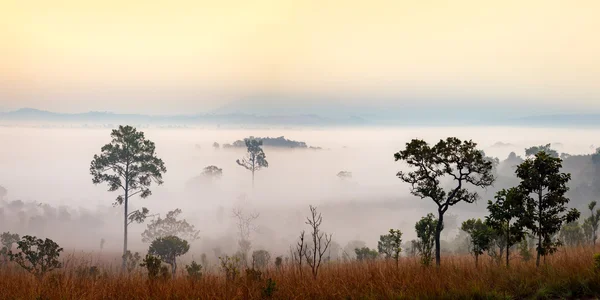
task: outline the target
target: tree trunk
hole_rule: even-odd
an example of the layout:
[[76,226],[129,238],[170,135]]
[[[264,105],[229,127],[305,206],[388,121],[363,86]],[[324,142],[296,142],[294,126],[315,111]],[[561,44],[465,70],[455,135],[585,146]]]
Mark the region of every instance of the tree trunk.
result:
[[125,256],[127,252],[128,222],[128,180],[126,180],[125,183],[125,189],[124,210],[124,237],[123,250],[122,271],[126,271],[126,256]]
[[172,277],[174,280],[176,273],[177,267],[177,263],[175,258],[173,261],[172,270]]
[[510,248],[509,243],[510,245],[510,221],[507,222],[507,227],[506,231],[507,235],[506,244],[506,266],[508,269],[509,265],[509,254]]
[[254,189],[255,174],[255,172],[256,171],[252,170],[252,188]]
[[441,244],[440,239],[442,228],[443,230],[443,213],[441,209],[438,209],[438,222],[436,228],[435,234],[436,258],[436,266],[439,267],[441,262],[441,248],[440,250]]
[[540,263],[540,259],[542,248],[542,235],[543,231],[542,226],[542,201],[543,201],[541,188],[540,187],[538,194],[538,243],[537,252],[536,267],[539,267]]

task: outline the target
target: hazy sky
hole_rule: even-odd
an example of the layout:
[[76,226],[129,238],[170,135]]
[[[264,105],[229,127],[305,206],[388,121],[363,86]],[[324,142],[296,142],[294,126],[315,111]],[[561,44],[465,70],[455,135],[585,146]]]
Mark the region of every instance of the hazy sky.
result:
[[400,105],[416,101],[421,104],[444,102],[449,103],[522,106],[546,103],[559,111],[568,104],[574,111],[600,111],[600,0],[559,1],[549,0],[507,1],[458,0],[454,1],[386,1],[279,0],[161,1],[0,0],[0,110],[30,107],[69,112],[96,110],[123,112],[158,113],[203,112],[240,99],[256,99],[268,94],[277,103],[290,103],[308,99],[312,101],[380,106]]

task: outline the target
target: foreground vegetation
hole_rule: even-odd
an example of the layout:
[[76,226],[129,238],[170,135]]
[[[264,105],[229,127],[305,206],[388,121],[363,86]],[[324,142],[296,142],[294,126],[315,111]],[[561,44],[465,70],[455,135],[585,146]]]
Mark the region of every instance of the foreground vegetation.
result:
[[295,266],[284,263],[279,267],[272,265],[261,272],[241,272],[238,276],[228,277],[222,268],[192,278],[185,270],[180,270],[174,279],[159,277],[150,280],[146,271],[138,267],[130,274],[120,275],[119,266],[106,264],[97,268],[90,267],[89,258],[71,256],[63,260],[64,268],[54,271],[40,280],[14,265],[4,266],[0,274],[0,299],[266,299],[399,299],[518,299],[529,298],[546,299],[569,298],[586,298],[600,296],[600,275],[594,266],[594,250],[590,247],[562,248],[560,252],[547,257],[546,263],[537,268],[534,260],[524,261],[519,257],[513,258],[509,269],[488,258],[482,258],[478,267],[473,264],[471,256],[447,256],[440,267],[423,267],[417,258],[401,258],[398,267],[393,260],[356,261],[343,263],[325,263],[316,281],[307,268],[301,276]]

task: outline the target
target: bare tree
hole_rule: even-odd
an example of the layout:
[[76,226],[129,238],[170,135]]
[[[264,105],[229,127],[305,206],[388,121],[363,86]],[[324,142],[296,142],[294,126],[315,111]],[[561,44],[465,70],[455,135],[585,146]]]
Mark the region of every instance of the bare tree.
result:
[[247,266],[248,254],[251,249],[251,243],[250,238],[251,232],[257,231],[257,227],[252,224],[259,217],[259,213],[254,213],[246,215],[241,208],[234,208],[233,213],[234,217],[237,218],[237,224],[239,236],[238,246],[239,245],[242,256],[243,263]]
[[300,239],[296,246],[296,251],[292,253],[292,257],[294,260],[298,265],[299,271],[302,278],[303,271],[302,273],[302,266],[303,258],[307,257],[308,252],[307,251],[307,246],[304,241],[305,237],[305,231],[302,231],[300,235]]
[[328,235],[323,232],[321,232],[320,227],[322,223],[322,217],[320,213],[318,213],[316,207],[310,206],[311,216],[307,218],[306,224],[310,226],[312,231],[311,234],[313,244],[311,249],[306,252],[306,256],[307,262],[310,266],[312,270],[313,277],[316,279],[319,269],[321,265],[322,259],[328,248],[330,244],[332,239],[332,234]]

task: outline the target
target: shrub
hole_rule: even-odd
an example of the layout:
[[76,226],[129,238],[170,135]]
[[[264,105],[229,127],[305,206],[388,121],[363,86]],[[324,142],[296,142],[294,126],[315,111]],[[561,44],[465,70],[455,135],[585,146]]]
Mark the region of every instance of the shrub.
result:
[[161,271],[161,266],[162,262],[159,258],[149,254],[147,254],[143,261],[143,263],[139,265],[146,268],[148,272],[148,277],[151,279],[157,279]]
[[195,280],[197,280],[201,278],[202,274],[202,266],[194,261],[192,261],[190,265],[186,265],[185,268],[188,274],[188,278]]
[[9,255],[10,259],[26,270],[40,279],[48,272],[60,267],[63,265],[57,260],[60,254],[63,250],[57,243],[47,238],[45,240],[39,239],[34,236],[27,235],[17,242],[17,248],[21,251],[15,254],[10,250]]

